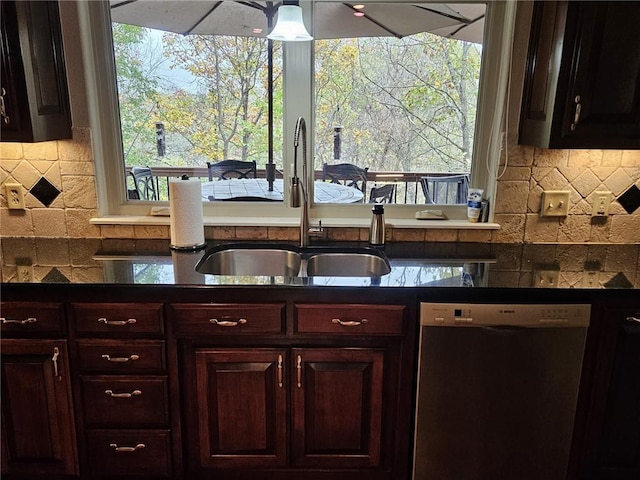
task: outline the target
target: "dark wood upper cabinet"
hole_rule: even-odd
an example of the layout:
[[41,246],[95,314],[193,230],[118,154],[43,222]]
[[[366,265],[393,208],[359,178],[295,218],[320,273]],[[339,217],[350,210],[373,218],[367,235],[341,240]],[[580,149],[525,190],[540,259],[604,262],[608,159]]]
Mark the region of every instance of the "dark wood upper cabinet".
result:
[[640,10],[640,2],[561,1],[557,2],[535,1],[526,68],[520,124],[519,143],[548,148],[640,149]]
[[1,11],[1,86],[2,100],[1,141],[34,142],[71,138],[71,119],[58,2],[52,1],[15,1],[3,0],[0,5]]

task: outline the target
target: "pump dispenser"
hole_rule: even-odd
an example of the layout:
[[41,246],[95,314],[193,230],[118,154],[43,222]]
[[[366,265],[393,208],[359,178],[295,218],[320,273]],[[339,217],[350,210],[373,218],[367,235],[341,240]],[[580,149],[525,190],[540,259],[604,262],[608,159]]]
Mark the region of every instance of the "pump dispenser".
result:
[[369,234],[369,243],[372,245],[384,245],[385,241],[385,231],[384,208],[383,204],[375,204],[372,209],[372,214],[373,212]]

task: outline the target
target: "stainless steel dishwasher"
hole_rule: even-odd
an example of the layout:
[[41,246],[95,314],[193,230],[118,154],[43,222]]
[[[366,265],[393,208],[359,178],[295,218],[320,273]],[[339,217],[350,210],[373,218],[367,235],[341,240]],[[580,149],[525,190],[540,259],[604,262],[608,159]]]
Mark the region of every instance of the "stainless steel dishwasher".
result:
[[422,303],[414,453],[414,480],[562,480],[566,478],[586,334],[590,316],[590,305],[477,304]]

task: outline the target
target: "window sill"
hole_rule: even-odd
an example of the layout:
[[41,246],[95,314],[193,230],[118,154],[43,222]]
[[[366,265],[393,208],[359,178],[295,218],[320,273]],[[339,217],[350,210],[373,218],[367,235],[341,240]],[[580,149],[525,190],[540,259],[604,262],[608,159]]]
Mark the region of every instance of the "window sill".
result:
[[[463,220],[422,220],[399,218],[387,218],[385,220],[386,225],[391,228],[437,229],[476,230],[500,230],[500,225],[496,223],[474,223]],[[204,216],[204,226],[230,226],[253,227],[267,226],[276,227],[299,227],[299,219],[295,217],[223,217],[219,216],[213,217]],[[112,216],[91,218],[90,223],[94,225],[170,225],[170,220],[168,216],[132,216]],[[321,218],[322,226],[336,228],[368,228],[371,220],[367,218],[329,218]],[[312,225],[317,223],[312,220]]]

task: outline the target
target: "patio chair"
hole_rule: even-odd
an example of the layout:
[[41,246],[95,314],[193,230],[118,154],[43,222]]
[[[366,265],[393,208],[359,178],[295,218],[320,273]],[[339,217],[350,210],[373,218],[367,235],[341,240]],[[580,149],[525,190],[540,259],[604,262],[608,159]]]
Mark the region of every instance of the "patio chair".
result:
[[338,183],[355,188],[363,192],[366,192],[366,185],[368,168],[362,168],[350,163],[344,163],[332,165],[325,164],[323,166],[323,171],[322,180],[325,181],[329,180],[332,183]]
[[386,184],[379,186],[374,186],[371,190],[369,199],[369,203],[395,203],[395,196],[396,184]]
[[130,175],[132,176],[135,189],[128,190],[128,199],[135,199],[153,201],[159,200],[159,191],[158,178],[153,176],[150,168],[136,166],[131,169]]
[[227,160],[223,160],[215,163],[207,162],[209,181],[218,180],[225,180],[235,178],[243,179],[250,178],[257,178],[257,169],[255,161]]
[[420,182],[425,198],[425,203],[430,204],[465,204],[467,200],[467,196],[469,183],[469,176],[465,174],[441,176],[426,176],[420,178]]

